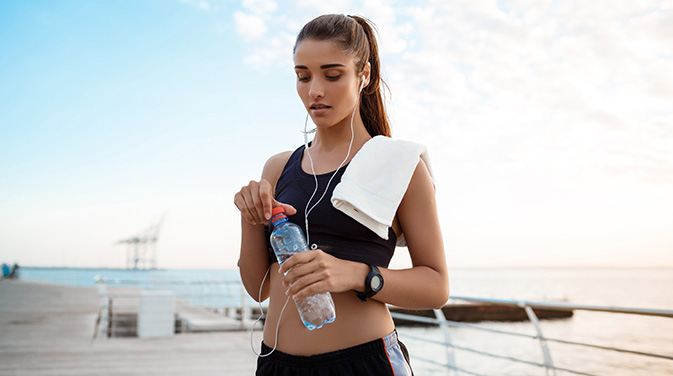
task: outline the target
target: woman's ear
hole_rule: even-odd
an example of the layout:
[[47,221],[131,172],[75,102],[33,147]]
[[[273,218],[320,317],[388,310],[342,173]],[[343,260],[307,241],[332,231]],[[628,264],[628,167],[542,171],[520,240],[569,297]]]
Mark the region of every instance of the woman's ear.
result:
[[365,83],[364,86],[367,86],[370,82],[371,70],[371,66],[370,62],[367,62],[363,69],[362,73],[362,77],[363,77]]

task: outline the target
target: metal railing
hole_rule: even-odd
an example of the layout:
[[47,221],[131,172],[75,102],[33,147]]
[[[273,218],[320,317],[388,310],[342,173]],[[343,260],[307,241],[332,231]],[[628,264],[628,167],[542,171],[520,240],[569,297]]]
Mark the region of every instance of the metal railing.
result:
[[212,309],[223,308],[240,307],[239,305],[247,305],[253,300],[248,297],[243,288],[240,280],[222,279],[197,280],[177,279],[152,279],[144,280],[122,279],[115,278],[109,279],[103,277],[97,276],[95,280],[96,285],[105,285],[109,287],[135,287],[147,290],[161,290],[172,291],[178,300],[183,300],[189,302],[192,306],[214,308]]
[[[548,343],[557,343],[580,347],[673,361],[673,356],[621,348],[548,337],[544,335],[534,309],[575,310],[642,315],[673,318],[673,310],[633,308],[574,304],[559,302],[544,302],[492,299],[461,296],[453,296],[451,301],[462,301],[491,304],[498,306],[516,306],[524,310],[535,331],[534,335],[485,327],[485,326],[447,320],[442,310],[434,310],[435,318],[395,312],[390,314],[395,318],[423,324],[439,326],[444,340],[433,339],[404,332],[404,338],[441,346],[447,361],[445,362],[414,354],[414,359],[443,368],[451,375],[482,375],[472,370],[461,368],[456,361],[456,350],[466,352],[493,359],[498,359],[544,369],[545,375],[556,375],[557,371],[576,375],[597,376],[593,374],[558,366],[554,362]],[[116,300],[130,297],[114,291],[116,287],[131,287],[152,290],[165,290],[172,291],[178,300],[185,301],[193,306],[210,308],[223,315],[236,315],[241,322],[241,329],[248,328],[247,319],[250,315],[250,307],[257,304],[246,293],[240,280],[144,280],[108,279],[97,277],[96,282],[100,298],[100,310],[97,322],[97,331],[94,337],[107,337],[114,326],[113,306]],[[541,361],[533,361],[464,346],[452,340],[450,328],[462,328],[494,334],[531,339],[538,342],[541,353]]]
[[[132,321],[136,318],[117,313],[119,312],[133,311],[138,305],[140,290],[156,290],[172,292],[178,302],[182,302],[194,307],[206,308],[223,316],[236,317],[241,322],[241,329],[247,329],[253,300],[248,297],[240,280],[215,279],[205,280],[170,279],[132,279],[108,278],[98,276],[94,278],[99,297],[99,310],[94,338],[112,337],[118,335],[124,335],[127,330],[133,331],[132,325],[124,323],[127,321]],[[124,288],[131,288],[138,291],[130,291]]]
[[[433,324],[441,327],[444,339],[443,341],[435,340],[406,333],[403,337],[411,339],[443,346],[446,350],[446,363],[441,362],[421,356],[414,356],[414,359],[446,368],[451,373],[455,375],[461,374],[482,376],[480,374],[459,367],[456,363],[454,350],[459,350],[481,355],[487,357],[501,359],[543,368],[547,375],[555,375],[557,371],[578,375],[597,376],[593,374],[554,365],[547,343],[552,342],[570,345],[655,358],[673,361],[673,356],[626,349],[547,337],[544,336],[534,309],[580,310],[653,316],[673,318],[673,310],[651,309],[585,305],[556,302],[543,302],[489,299],[460,296],[455,296],[451,299],[505,306],[516,306],[524,309],[535,330],[535,335],[488,328],[482,326],[446,320],[441,309],[434,309],[435,318],[422,317],[408,314],[392,312],[392,317],[427,324]],[[542,362],[536,362],[498,354],[467,347],[454,343],[451,338],[449,327],[465,328],[497,334],[528,338],[539,341],[542,357]]]

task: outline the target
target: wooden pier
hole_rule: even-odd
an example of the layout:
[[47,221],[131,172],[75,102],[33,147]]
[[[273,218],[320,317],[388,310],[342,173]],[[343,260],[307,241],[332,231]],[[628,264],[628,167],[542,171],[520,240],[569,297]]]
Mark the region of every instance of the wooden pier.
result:
[[[19,280],[0,280],[0,376],[116,375],[199,375],[253,375],[256,365],[256,356],[251,352],[249,331],[241,331],[240,321],[218,315],[205,309],[192,307],[181,301],[175,302],[176,334],[166,338],[141,339],[136,337],[139,288],[112,288],[107,292],[111,307],[110,314],[117,317],[115,321],[124,322],[118,316],[127,316],[129,334],[125,337],[99,335],[95,328],[101,301],[96,287],[74,287]],[[528,319],[521,307],[503,307],[487,304],[460,304],[447,304],[443,310],[447,319],[455,321],[515,321]],[[563,309],[543,310],[535,309],[538,318],[572,318],[572,310]],[[391,308],[392,311],[434,318],[432,310],[413,311]],[[254,339],[257,349],[262,336],[261,331],[256,331]],[[396,318],[396,325],[416,325]]]
[[[0,376],[66,376],[173,375],[178,376],[253,375],[256,364],[256,356],[251,352],[249,331],[237,331],[177,334],[171,337],[158,339],[120,338],[102,338],[94,340],[95,323],[99,307],[99,300],[95,287],[72,287],[17,280],[0,280]],[[257,345],[261,339],[261,332],[257,332],[254,337]]]

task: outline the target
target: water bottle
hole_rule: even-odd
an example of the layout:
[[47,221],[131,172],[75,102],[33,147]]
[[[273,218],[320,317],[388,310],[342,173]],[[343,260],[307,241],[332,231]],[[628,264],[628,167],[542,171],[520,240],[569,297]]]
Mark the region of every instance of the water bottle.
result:
[[[295,224],[288,221],[284,208],[280,207],[275,207],[272,211],[271,225],[274,227],[269,237],[277,259],[280,265],[294,254],[308,250],[307,242],[300,227]],[[320,293],[295,301],[299,314],[304,325],[310,330],[321,328],[324,324],[333,322],[336,318],[335,307],[330,292]]]

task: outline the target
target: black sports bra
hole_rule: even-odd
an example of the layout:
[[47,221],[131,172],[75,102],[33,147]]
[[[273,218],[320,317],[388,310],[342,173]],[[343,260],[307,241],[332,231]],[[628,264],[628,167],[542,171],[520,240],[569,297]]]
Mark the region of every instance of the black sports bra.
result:
[[[392,228],[389,228],[388,240],[384,240],[366,227],[342,212],[334,208],[330,201],[334,188],[340,181],[347,166],[341,168],[334,177],[325,196],[309,214],[310,244],[315,244],[324,251],[340,259],[366,263],[383,267],[388,266],[395,250],[396,242],[396,236]],[[315,188],[315,181],[314,176],[303,171],[301,163],[305,147],[301,146],[293,152],[285,166],[276,184],[275,199],[280,202],[292,205],[298,212],[294,215],[288,216],[289,221],[299,225],[305,233],[304,214],[307,203]],[[310,204],[312,207],[325,191],[327,184],[334,172],[317,175],[318,189]],[[277,261],[269,242],[269,228],[266,232],[271,263]]]

